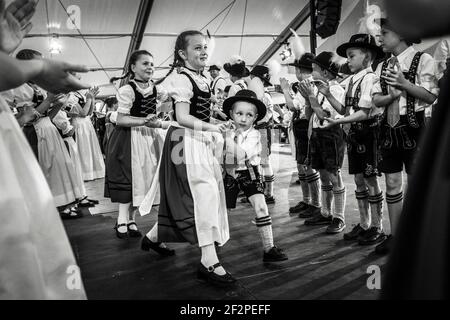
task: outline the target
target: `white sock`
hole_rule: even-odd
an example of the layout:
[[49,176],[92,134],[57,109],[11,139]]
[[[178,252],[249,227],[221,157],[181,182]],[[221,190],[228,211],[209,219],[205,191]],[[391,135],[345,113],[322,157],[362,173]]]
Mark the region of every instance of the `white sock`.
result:
[[373,196],[369,196],[369,200],[371,212],[371,225],[372,227],[376,227],[379,231],[383,230],[382,226],[383,204],[383,193],[381,192],[377,195]]
[[306,179],[306,175],[304,174],[299,174],[298,176],[299,178],[303,196],[303,202],[310,204],[311,200],[310,194],[309,185]]
[[335,217],[340,219],[345,222],[345,215],[346,195],[346,188],[344,187],[343,189],[339,190],[335,190],[333,191],[335,203],[335,212],[333,217]]
[[274,247],[273,237],[272,226],[272,219],[269,215],[265,217],[259,218],[255,218],[257,228],[261,238],[263,246],[264,251],[267,252],[273,247]]
[[307,181],[308,181],[309,189],[311,197],[311,205],[316,207],[319,208],[321,207],[320,194],[320,176],[318,172],[306,177]]
[[324,217],[328,217],[330,216],[332,212],[333,192],[333,187],[330,183],[330,185],[322,185],[321,190],[322,188],[322,208],[321,212]]
[[361,192],[355,191],[355,193],[357,200],[360,216],[360,226],[365,230],[367,230],[371,224],[369,212],[369,201],[368,203],[369,193],[367,189]]
[[119,213],[118,217],[117,222],[118,225],[123,224],[125,224],[125,226],[122,226],[118,228],[118,231],[122,233],[128,232],[127,231],[127,226],[129,210],[131,203],[124,204],[120,203],[119,204]]

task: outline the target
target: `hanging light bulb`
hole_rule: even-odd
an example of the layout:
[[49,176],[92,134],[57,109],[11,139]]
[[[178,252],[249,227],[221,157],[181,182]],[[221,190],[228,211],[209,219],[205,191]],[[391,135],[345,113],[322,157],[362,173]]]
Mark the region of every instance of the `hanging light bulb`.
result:
[[280,56],[282,60],[283,61],[291,57],[292,55],[292,51],[290,47],[289,48],[289,44],[285,44],[285,48],[280,54]]
[[50,53],[53,54],[60,54],[62,50],[62,47],[59,41],[59,39],[57,35],[53,35],[50,41],[49,50]]

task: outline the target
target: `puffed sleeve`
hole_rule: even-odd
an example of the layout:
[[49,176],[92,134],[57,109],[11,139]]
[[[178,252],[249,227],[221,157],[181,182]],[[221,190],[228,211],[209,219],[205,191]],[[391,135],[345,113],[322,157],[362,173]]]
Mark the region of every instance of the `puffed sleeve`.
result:
[[160,102],[164,102],[168,100],[169,98],[169,91],[162,85],[156,85],[157,95],[157,100]]
[[422,87],[431,93],[438,95],[438,90],[437,79],[435,73],[435,61],[428,53],[423,53],[421,57],[417,72],[417,85]]
[[182,74],[176,74],[171,77],[169,84],[168,93],[170,97],[174,99],[175,103],[183,102],[190,103],[190,100],[193,96],[193,88],[192,84],[186,76]]
[[377,80],[378,77],[373,73],[367,73],[369,74],[365,75],[361,83],[361,94],[358,106],[363,109],[371,109],[373,105],[372,102],[372,89]]
[[118,107],[117,112],[123,114],[128,115],[130,114],[130,110],[133,104],[135,97],[134,91],[130,85],[126,85],[122,87],[120,87],[118,92],[116,96],[118,103]]
[[71,125],[66,113],[61,111],[59,111],[54,117],[52,120],[53,124],[59,129],[63,132],[64,135],[71,131],[73,127],[72,125]]

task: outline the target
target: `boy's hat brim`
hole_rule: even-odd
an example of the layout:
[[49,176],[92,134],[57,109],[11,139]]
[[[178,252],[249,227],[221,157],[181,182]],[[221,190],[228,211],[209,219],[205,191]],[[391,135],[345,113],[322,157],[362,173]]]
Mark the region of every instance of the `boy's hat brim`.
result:
[[261,100],[257,99],[256,94],[250,90],[245,89],[237,92],[236,95],[226,99],[223,103],[223,112],[230,118],[231,118],[230,114],[232,110],[234,103],[239,101],[243,101],[248,102],[254,105],[257,109],[258,116],[255,122],[259,121],[265,117],[267,110],[265,104]]
[[336,50],[337,54],[342,57],[347,58],[347,49],[352,48],[360,48],[367,49],[371,51],[375,54],[374,60],[384,57],[384,53],[382,48],[376,45],[375,40],[372,35],[364,34],[356,34],[351,37],[349,42],[343,44],[339,46]]
[[312,63],[317,65],[331,73],[336,76],[340,76],[339,73],[339,67],[338,65],[331,62],[332,56],[333,56],[331,52],[323,52],[313,58],[312,59]]
[[239,77],[244,78],[250,75],[250,73],[249,69],[245,66],[245,62],[241,62],[243,63],[234,64],[232,65],[229,63],[224,64],[223,69],[227,72],[232,76],[236,76]]

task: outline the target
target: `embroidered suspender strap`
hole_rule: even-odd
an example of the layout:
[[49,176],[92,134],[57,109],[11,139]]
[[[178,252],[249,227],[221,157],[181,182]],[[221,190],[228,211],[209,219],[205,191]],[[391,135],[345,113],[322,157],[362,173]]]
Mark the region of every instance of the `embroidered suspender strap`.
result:
[[367,74],[363,76],[357,85],[354,96],[352,100],[352,102],[351,107],[356,111],[360,110],[359,106],[358,105],[361,97],[361,84],[364,80],[365,76],[374,72],[368,72]]
[[238,86],[243,90],[245,90],[245,87],[241,84],[243,83],[237,83]]
[[[407,93],[407,116],[408,122],[410,127],[415,128],[419,128],[419,124],[415,113],[415,98]],[[414,57],[411,64],[410,68],[406,76],[407,80],[414,84],[417,71],[421,56],[422,56],[423,52],[417,52]]]
[[250,174],[251,180],[253,181],[257,180],[255,169],[250,163],[248,159],[247,161],[246,159],[245,164]]
[[215,89],[217,84],[219,80],[224,79],[221,77],[217,77],[212,83],[210,87],[211,87],[211,90],[213,94],[215,93]]
[[381,70],[380,79],[380,83],[383,95],[388,95],[388,86],[385,79],[381,78],[381,76],[386,70],[389,64],[389,62],[387,58],[383,63]]

